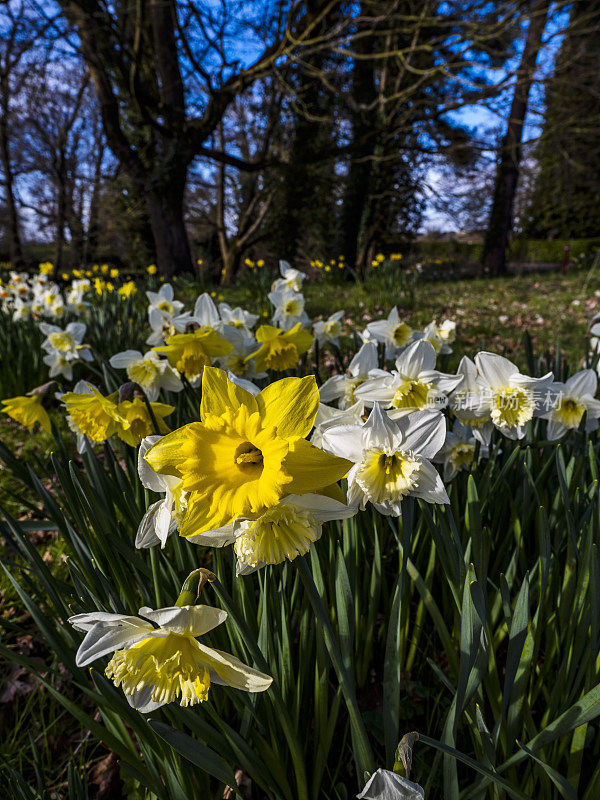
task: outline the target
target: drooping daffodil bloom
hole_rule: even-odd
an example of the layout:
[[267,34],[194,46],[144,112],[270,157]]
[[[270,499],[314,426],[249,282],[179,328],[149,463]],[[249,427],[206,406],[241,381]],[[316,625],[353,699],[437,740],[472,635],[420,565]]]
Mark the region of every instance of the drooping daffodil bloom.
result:
[[273,565],[292,560],[307,553],[311,545],[321,537],[323,523],[330,520],[347,518],[356,514],[357,509],[328,496],[312,493],[300,495],[287,495],[277,505],[262,512],[248,517],[241,517],[221,528],[191,537],[192,543],[213,547],[233,544],[237,558],[236,575],[248,575],[268,564]]
[[383,376],[372,377],[355,390],[355,396],[367,404],[380,403],[382,407],[394,410],[393,416],[403,414],[410,410],[428,408],[440,408],[446,406],[448,394],[462,383],[464,376],[447,374],[435,370],[436,356],[434,348],[428,341],[418,340],[409,345],[398,357],[395,364],[396,370]]
[[342,327],[341,322],[345,311],[341,310],[329,316],[327,320],[318,321],[314,323],[313,328],[314,334],[320,347],[328,343],[333,344],[336,348],[340,346],[339,338],[342,332]]
[[243,377],[251,381],[266,378],[268,374],[265,372],[257,373],[252,355],[256,352],[258,345],[253,336],[249,338],[245,338],[238,329],[232,329],[238,337],[232,344],[232,351],[226,356],[215,359],[215,365],[239,377]]
[[367,325],[363,335],[364,340],[374,340],[385,344],[385,358],[392,361],[413,339],[415,334],[412,328],[405,322],[400,319],[398,311],[394,306],[386,319],[372,322]]
[[309,350],[313,343],[313,335],[302,327],[301,323],[297,323],[292,329],[284,331],[280,328],[268,325],[261,325],[256,332],[256,338],[259,348],[247,355],[246,360],[254,359],[256,371],[260,373],[268,369],[282,371],[296,366],[301,355]]
[[357,796],[357,800],[424,800],[425,795],[424,790],[420,785],[413,782],[404,777],[385,769],[379,768],[369,779],[362,791]]
[[43,399],[41,395],[37,394],[29,396],[18,396],[2,400],[2,407],[1,412],[6,414],[14,420],[25,427],[29,430],[33,430],[38,423],[46,433],[51,433],[51,423],[48,413],[42,404]]
[[229,380],[225,372],[213,367],[205,367],[202,380],[201,421],[186,425],[161,439],[144,456],[155,472],[182,478],[182,488],[189,496],[180,531],[181,535],[188,536],[219,528],[239,518],[258,514],[277,505],[285,495],[317,492],[342,478],[352,464],[315,447],[305,440],[312,428],[319,404],[319,395],[314,376],[284,379],[270,384],[256,396]]
[[48,353],[43,357],[43,362],[50,367],[49,374],[49,378],[54,378],[60,375],[70,382],[73,378],[73,368],[75,361],[68,359],[58,351],[53,351]]
[[457,370],[457,375],[463,375],[464,380],[450,396],[449,401],[449,408],[462,424],[470,428],[474,437],[485,447],[489,446],[494,426],[491,420],[488,393],[478,378],[477,365],[469,358],[463,355]]
[[[544,412],[544,403],[547,404],[553,377],[551,372],[540,378],[534,378],[521,374],[516,365],[503,356],[483,351],[477,354],[475,360],[478,372],[478,380],[484,396],[484,403],[494,425],[501,433],[511,439],[520,439],[524,437],[527,423],[534,417]],[[480,407],[481,398],[472,398],[474,411]]]
[[251,692],[260,692],[269,688],[272,678],[246,665],[230,654],[208,647],[197,639],[226,621],[227,614],[224,610],[204,605],[183,605],[152,610],[148,607],[140,608],[139,617],[98,611],[71,616],[68,621],[74,628],[85,633],[76,655],[77,666],[83,667],[104,656],[114,653],[104,672],[117,687],[121,686],[130,705],[142,713],[148,713],[176,700],[184,707],[207,701],[211,683],[225,685]]
[[456,419],[452,431],[447,431],[444,444],[437,454],[433,459],[434,463],[443,464],[443,479],[446,483],[453,479],[460,470],[468,470],[473,462],[476,449],[476,441],[472,431],[469,427],[463,425]]
[[170,365],[167,359],[162,359],[155,351],[149,351],[144,354],[135,350],[127,350],[111,356],[109,363],[116,369],[125,369],[129,379],[139,385],[144,391],[149,400],[153,402],[157,400],[161,389],[167,391],[178,392],[183,389],[183,385],[176,370]]
[[386,371],[378,369],[378,356],[376,343],[372,341],[366,341],[352,359],[348,367],[348,375],[335,375],[324,382],[320,389],[321,401],[326,404],[336,400],[341,409],[348,408],[356,403],[355,390],[371,377],[382,377],[390,375]]
[[548,440],[555,440],[561,437],[570,430],[578,429],[585,413],[586,417],[585,432],[590,432],[598,428],[600,415],[600,401],[595,398],[598,381],[596,373],[591,369],[585,369],[568,378],[565,382],[554,382],[551,387],[552,397],[549,403],[551,407],[539,415],[548,420],[547,435]]
[[[125,400],[117,404],[117,411],[120,417],[124,422],[118,421],[116,433],[122,441],[133,447],[138,446],[143,439],[157,430],[159,434],[167,434],[170,430],[164,419],[175,411],[174,406],[157,402],[146,403],[141,397],[135,397],[131,400]],[[149,404],[152,414],[148,409]]]
[[285,288],[285,289],[273,291],[268,294],[268,298],[275,307],[275,311],[272,318],[272,322],[276,326],[286,330],[293,328],[296,324],[300,324],[304,327],[309,325],[310,321],[304,309],[305,303],[305,299],[302,294],[293,290]]
[[348,503],[364,509],[369,501],[383,514],[399,516],[401,512],[401,501],[409,495],[434,503],[449,503],[448,497],[440,477],[430,461],[444,445],[446,426],[442,413],[427,410],[418,411],[394,421],[376,403],[367,421],[361,425],[342,425],[331,427],[323,433],[323,447],[330,452],[352,461],[354,465],[348,474]]
[[416,333],[414,338],[426,340],[432,345],[435,351],[436,355],[444,355],[452,353],[452,349],[447,341],[444,340],[440,334],[440,329],[434,320],[427,325],[424,330]]

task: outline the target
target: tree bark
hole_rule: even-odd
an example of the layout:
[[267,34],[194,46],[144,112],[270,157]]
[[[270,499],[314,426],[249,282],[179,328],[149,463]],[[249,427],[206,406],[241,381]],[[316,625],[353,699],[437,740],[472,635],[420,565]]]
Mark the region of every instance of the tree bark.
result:
[[534,0],[530,13],[530,19],[520,65],[518,69],[506,134],[500,148],[500,157],[497,170],[491,211],[483,249],[482,262],[494,276],[507,273],[506,252],[513,223],[513,209],[520,168],[522,133],[527,110],[530,90],[533,82],[535,67],[550,6],[549,0]]
[[9,254],[13,268],[19,270],[24,267],[24,263],[20,233],[19,222],[14,193],[14,177],[10,157],[7,124],[4,113],[0,119],[0,163],[2,164],[4,189],[7,212]]
[[144,196],[149,213],[156,253],[157,263],[160,267],[161,274],[169,277],[175,274],[192,271],[192,260],[184,217],[183,205],[185,185],[185,180],[179,182],[172,180],[168,186],[155,186],[145,189]]

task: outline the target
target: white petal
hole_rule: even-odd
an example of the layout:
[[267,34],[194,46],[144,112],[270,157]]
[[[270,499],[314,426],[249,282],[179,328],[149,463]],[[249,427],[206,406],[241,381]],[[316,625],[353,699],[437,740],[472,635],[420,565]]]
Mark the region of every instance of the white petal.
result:
[[166,491],[167,485],[163,476],[155,472],[149,465],[145,459],[145,455],[151,447],[159,441],[163,437],[159,435],[152,435],[144,438],[141,443],[138,454],[138,472],[141,483],[146,488],[152,491],[159,493]]
[[144,639],[155,630],[150,623],[132,616],[110,621],[99,621],[88,630],[77,652],[76,659],[77,666],[81,667],[86,666],[95,660],[116,650],[122,649]]
[[176,633],[194,636],[200,636],[215,628],[227,619],[227,612],[222,609],[204,605],[196,605],[192,606],[176,606],[153,610],[148,607],[139,608],[139,614],[157,624],[162,629]]
[[371,777],[360,794],[357,795],[358,800],[424,800],[424,789],[419,785],[412,782],[407,779],[387,770],[379,768]]
[[135,547],[139,549],[152,547],[163,543],[157,533],[157,516],[160,510],[163,505],[163,501],[157,501],[148,508],[141,521],[136,534],[135,543]]
[[378,368],[378,358],[377,345],[373,342],[365,342],[350,362],[348,370],[353,377],[361,375],[367,375],[371,370]]
[[310,512],[317,522],[321,523],[332,520],[348,518],[356,514],[356,508],[348,506],[341,502],[332,498],[322,495],[309,493],[302,495],[290,495],[281,499],[281,504],[290,505]]
[[214,682],[251,692],[259,692],[268,689],[272,682],[272,678],[244,664],[237,658],[227,653],[211,648],[199,643],[199,647],[204,661],[210,669],[211,678]]
[[334,454],[355,462],[362,460],[363,448],[363,428],[359,425],[345,425],[338,425],[327,429],[323,434],[322,440],[323,444],[323,449]]
[[475,362],[479,373],[486,383],[493,389],[501,389],[508,386],[512,377],[518,374],[518,368],[511,362],[507,359],[499,355],[483,351],[475,355]]
[[597,389],[597,376],[593,369],[585,369],[570,377],[566,382],[566,386],[569,392],[574,395],[580,397],[584,395],[589,395],[594,396]]
[[436,356],[435,351],[430,342],[423,340],[418,340],[409,345],[398,357],[396,361],[396,368],[402,375],[413,378],[417,378],[419,374],[427,370],[435,370]]
[[125,369],[132,364],[143,359],[142,353],[136,350],[127,350],[114,355],[110,358],[109,362],[111,366],[117,369]]
[[363,426],[363,442],[365,447],[382,447],[394,450],[394,443],[400,432],[400,429],[396,422],[392,421],[384,410],[383,412],[376,402],[369,417]]
[[222,547],[233,543],[236,538],[235,527],[235,523],[233,522],[224,526],[195,535],[184,537],[187,541],[197,545],[212,547]]
[[126,694],[125,696],[130,706],[132,707],[141,713],[149,713],[165,705],[165,702],[152,701],[152,694],[155,687],[152,685],[144,685],[142,688],[138,689],[132,694]]
[[425,410],[420,410],[403,417],[396,422],[402,434],[402,449],[409,450],[425,458],[432,458],[443,446],[446,434],[446,423],[445,418],[439,411]]

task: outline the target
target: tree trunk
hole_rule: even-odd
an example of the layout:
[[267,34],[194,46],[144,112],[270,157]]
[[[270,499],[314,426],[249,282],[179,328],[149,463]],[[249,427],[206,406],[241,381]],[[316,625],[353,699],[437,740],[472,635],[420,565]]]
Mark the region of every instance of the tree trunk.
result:
[[149,213],[154,241],[159,272],[166,277],[185,272],[193,272],[191,255],[183,210],[183,198],[185,183],[173,180],[168,186],[158,186],[146,189],[144,195]]
[[10,156],[6,118],[1,118],[0,123],[0,157],[4,178],[5,200],[7,208],[8,238],[10,259],[13,268],[19,270],[24,267],[24,262],[21,243],[18,217],[14,194],[14,179]]
[[496,176],[492,206],[482,254],[482,263],[495,275],[505,274],[507,270],[506,251],[513,223],[513,208],[519,174],[523,125],[527,113],[528,101],[538,54],[542,43],[542,38],[550,5],[548,0],[533,0],[526,39],[516,80],[506,135],[502,142]]

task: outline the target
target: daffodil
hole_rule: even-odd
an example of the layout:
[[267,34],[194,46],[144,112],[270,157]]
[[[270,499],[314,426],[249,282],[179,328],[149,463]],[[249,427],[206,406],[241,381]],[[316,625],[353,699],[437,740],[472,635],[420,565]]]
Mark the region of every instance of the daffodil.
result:
[[472,431],[474,437],[485,447],[489,446],[494,426],[491,420],[488,392],[478,379],[477,365],[469,358],[463,355],[457,370],[457,375],[463,375],[463,381],[451,394],[449,400],[449,408],[464,426],[468,426]]
[[326,320],[316,322],[313,326],[314,334],[319,345],[322,346],[329,342],[339,348],[340,344],[339,340],[342,330],[341,320],[343,319],[344,311],[342,310],[333,314]]
[[[118,294],[122,297],[126,299],[134,296],[137,292],[137,288],[134,281],[130,279],[130,281],[125,282],[120,286],[118,290]],[[111,276],[116,278],[118,275],[118,270],[111,270]],[[117,274],[113,276],[112,273],[116,272]]]
[[527,423],[535,416],[539,416],[543,411],[553,379],[551,372],[540,378],[534,378],[521,374],[516,366],[504,357],[486,352],[480,352],[475,357],[478,374],[478,379],[485,401],[484,410],[488,412],[495,427],[504,435],[512,439],[524,438]]
[[87,666],[99,658],[114,653],[105,670],[106,674],[117,687],[121,686],[130,705],[144,714],[177,700],[181,706],[191,706],[207,700],[212,682],[251,692],[260,692],[269,688],[272,678],[249,667],[230,654],[206,646],[197,639],[224,622],[228,616],[224,610],[202,605],[183,605],[153,610],[147,607],[140,608],[138,617],[104,612],[94,612],[75,615],[68,620],[74,628],[86,634],[76,654],[76,662],[79,667]]
[[260,326],[256,334],[256,339],[260,346],[255,352],[248,354],[247,359],[255,359],[255,368],[259,372],[269,369],[281,371],[291,368],[297,365],[300,355],[309,350],[313,342],[313,335],[301,327],[301,323],[297,323],[294,327],[287,331],[268,325]]
[[65,358],[69,360],[76,360],[81,357],[88,361],[92,359],[91,355],[87,349],[82,349],[82,344],[86,331],[86,325],[82,323],[76,322],[69,323],[64,330],[54,325],[42,322],[39,327],[41,331],[46,337],[42,343],[42,348],[48,353],[57,352]]
[[119,412],[116,400],[116,393],[106,397],[101,394],[98,389],[91,384],[85,382],[79,391],[68,392],[62,395],[61,399],[64,404],[72,424],[76,432],[96,442],[102,442],[127,427],[129,423]]
[[409,495],[435,503],[449,503],[448,497],[439,475],[430,462],[445,442],[445,420],[441,413],[432,411],[417,411],[394,422],[376,403],[366,423],[359,425],[341,425],[330,428],[323,433],[323,447],[333,453],[353,461],[354,465],[348,474],[348,503],[364,509],[369,501],[384,515],[401,515],[401,501]]
[[453,479],[460,470],[469,470],[475,457],[476,443],[472,430],[455,419],[452,431],[447,431],[444,444],[433,459],[433,463],[443,464],[443,479],[447,482]]
[[549,409],[539,415],[548,420],[547,435],[548,440],[555,440],[561,437],[570,430],[578,428],[585,414],[586,418],[585,428],[588,433],[598,428],[600,415],[600,401],[595,398],[598,380],[595,372],[591,369],[585,369],[572,376],[564,383],[558,382],[553,383],[550,389],[552,396],[548,403]]
[[213,547],[233,544],[237,558],[236,575],[248,575],[268,564],[273,565],[292,560],[307,553],[311,545],[321,537],[324,522],[353,516],[358,510],[333,498],[320,494],[309,493],[301,495],[287,495],[277,505],[262,512],[248,517],[241,517],[221,528],[191,537],[193,543]]
[[2,400],[3,407],[1,411],[6,414],[14,420],[28,429],[33,430],[38,423],[46,433],[51,433],[51,424],[49,416],[42,404],[43,397],[37,394],[30,396],[18,396]]
[[307,327],[310,321],[304,309],[305,303],[305,297],[300,293],[288,288],[274,290],[268,294],[268,298],[275,307],[275,311],[272,318],[273,324],[285,330],[289,330],[297,324]]
[[385,344],[385,358],[389,360],[394,358],[406,347],[410,344],[415,335],[413,329],[405,322],[400,319],[397,307],[393,307],[387,319],[372,322],[368,324],[363,334],[363,339],[377,341]]
[[170,365],[186,376],[192,382],[201,375],[204,368],[212,363],[213,358],[229,354],[234,346],[228,341],[222,338],[212,329],[200,329],[190,333],[179,333],[168,337],[164,346],[153,348],[155,352],[165,354]]
[[253,314],[239,307],[232,308],[226,303],[220,303],[219,308],[219,314],[224,325],[233,327],[240,332],[245,340],[254,341],[254,336],[252,330],[258,319],[258,315]]
[[389,376],[387,372],[378,369],[378,356],[376,343],[372,341],[366,341],[352,359],[348,367],[348,375],[336,375],[326,380],[320,388],[320,395],[322,403],[327,403],[337,400],[341,409],[348,408],[356,403],[355,390],[370,378]]
[[306,274],[291,267],[286,261],[280,260],[279,262],[279,266],[281,278],[276,281],[273,286],[273,291],[276,291],[286,289],[296,292],[300,292],[302,288],[302,283],[306,276]]
[[145,354],[135,350],[128,350],[116,354],[110,358],[110,365],[117,369],[125,369],[129,379],[139,385],[144,391],[151,402],[157,401],[161,388],[166,391],[179,392],[184,388],[176,370],[169,364],[168,360],[160,358],[156,352],[150,351]]
[[146,461],[145,456],[149,449],[162,439],[161,435],[154,435],[144,438],[141,443],[138,454],[138,472],[142,486],[156,493],[165,495],[163,499],[152,504],[147,510],[139,525],[134,545],[139,548],[147,548],[159,544],[164,548],[169,535],[175,532],[182,519],[187,503],[188,494],[183,491],[181,478],[155,472]]
[[316,448],[304,439],[311,431],[318,407],[319,397],[314,377],[284,379],[273,383],[255,396],[229,380],[221,369],[205,367],[202,383],[201,422],[191,423],[166,436],[150,449],[144,458],[156,472],[182,478],[182,490],[190,493],[180,533],[187,536],[218,528],[238,518],[259,513],[278,504],[283,496],[317,491],[335,482],[345,475],[351,464]]
[[158,292],[147,291],[146,293],[149,303],[148,310],[155,309],[170,317],[176,316],[183,308],[183,303],[174,300],[174,288],[169,284],[163,284]]
[[171,405],[155,402],[149,403],[154,419],[151,416],[145,401],[138,396],[133,399],[119,402],[117,406],[117,412],[124,421],[117,423],[117,435],[126,443],[133,447],[139,445],[142,439],[155,432],[155,422],[159,433],[165,434],[169,432],[169,428],[164,421],[164,417],[169,416],[175,409]]
[[447,401],[447,394],[458,387],[463,381],[463,375],[445,374],[435,370],[436,356],[433,346],[428,342],[422,339],[414,342],[399,355],[396,361],[396,370],[381,376],[372,377],[355,390],[355,397],[369,404],[379,402],[385,408],[394,409],[394,415],[400,415],[415,409],[443,407]]

